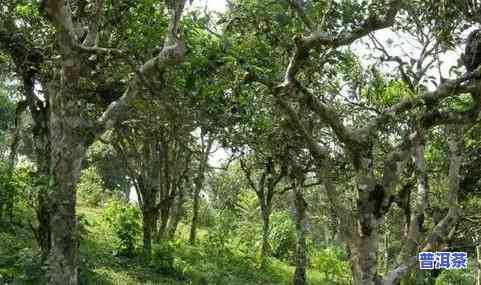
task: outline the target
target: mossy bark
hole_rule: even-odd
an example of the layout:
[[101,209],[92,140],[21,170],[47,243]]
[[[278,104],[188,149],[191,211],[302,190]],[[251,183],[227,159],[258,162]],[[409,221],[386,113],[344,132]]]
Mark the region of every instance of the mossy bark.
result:
[[306,217],[306,210],[307,204],[303,196],[302,190],[297,184],[294,190],[294,201],[296,212],[295,220],[296,232],[296,266],[293,281],[293,285],[303,285],[307,284],[306,281],[307,251],[306,246],[306,234],[307,230]]

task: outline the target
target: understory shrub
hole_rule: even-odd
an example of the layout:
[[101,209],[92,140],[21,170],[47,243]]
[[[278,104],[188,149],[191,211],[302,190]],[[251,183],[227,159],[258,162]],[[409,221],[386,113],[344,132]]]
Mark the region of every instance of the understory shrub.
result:
[[176,272],[174,265],[175,256],[174,255],[174,246],[168,241],[162,241],[161,243],[157,243],[153,245],[150,266],[160,273],[174,275]]
[[321,250],[313,250],[310,254],[309,261],[309,265],[311,269],[317,270],[321,273],[326,284],[350,284],[350,275],[351,271],[349,265],[349,264],[344,255],[344,252],[340,248],[336,247],[328,247]]
[[99,206],[102,201],[107,194],[106,190],[104,189],[102,180],[95,167],[90,167],[83,170],[81,174],[80,180],[77,187],[78,194],[82,202],[84,202],[90,206]]
[[111,199],[106,205],[104,212],[104,217],[110,227],[115,235],[117,242],[116,246],[117,250],[116,254],[120,256],[131,257],[135,256],[135,247],[140,231],[140,225],[139,220],[140,214],[138,208],[133,205],[123,201],[115,199]]
[[0,284],[37,284],[41,283],[43,274],[41,266],[39,250],[33,249],[34,245],[30,234],[26,229],[16,228],[14,233],[4,233],[0,232],[0,238],[2,246],[0,248],[0,255],[3,259],[0,259]]
[[274,212],[271,216],[271,221],[270,242],[273,256],[281,260],[286,261],[293,260],[296,244],[295,227],[292,219],[287,212]]
[[445,285],[458,284],[462,285],[475,284],[474,276],[473,272],[471,272],[467,270],[445,270],[437,277],[435,285]]

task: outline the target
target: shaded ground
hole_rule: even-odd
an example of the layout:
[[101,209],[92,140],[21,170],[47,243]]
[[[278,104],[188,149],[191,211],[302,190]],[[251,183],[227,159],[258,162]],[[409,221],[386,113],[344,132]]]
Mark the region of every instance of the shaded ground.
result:
[[[81,252],[83,259],[82,284],[174,284],[222,284],[237,285],[261,284],[266,285],[273,284],[290,284],[294,269],[293,267],[276,260],[272,260],[267,268],[262,271],[258,270],[253,262],[237,256],[230,252],[226,252],[222,257],[215,257],[209,256],[202,247],[189,246],[185,241],[176,241],[175,254],[178,266],[177,272],[169,274],[159,273],[155,269],[143,264],[139,258],[128,259],[115,256],[114,240],[109,239],[112,235],[102,222],[101,209],[80,207],[78,213],[84,215],[87,222],[87,239],[81,242]],[[320,272],[310,272],[309,277],[311,284],[324,284]]]
[[[82,285],[120,285],[153,284],[178,285],[184,284],[201,285],[259,285],[276,285],[291,284],[294,268],[273,258],[265,270],[259,270],[255,261],[225,249],[220,250],[201,241],[198,246],[189,246],[184,235],[173,243],[173,256],[175,256],[175,270],[170,272],[159,271],[159,269],[145,264],[137,257],[131,259],[116,256],[115,240],[102,215],[102,209],[79,206],[78,213],[82,218],[82,239],[80,245],[80,255],[81,259],[80,278]],[[44,283],[43,276],[38,257],[39,250],[35,243],[29,222],[34,213],[26,213],[24,217],[19,217],[17,225],[11,229],[4,227],[0,228],[0,284],[29,284],[36,285]],[[316,271],[308,271],[309,284],[330,284],[323,279],[323,275]],[[200,232],[198,236],[202,239],[206,236],[205,232]],[[138,247],[142,246],[139,241]]]

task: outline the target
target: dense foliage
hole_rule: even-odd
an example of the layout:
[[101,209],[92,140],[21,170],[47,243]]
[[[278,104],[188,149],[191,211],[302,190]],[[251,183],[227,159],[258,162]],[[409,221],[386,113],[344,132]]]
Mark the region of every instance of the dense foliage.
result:
[[[194,1],[178,0],[2,0],[0,10],[0,284],[90,284],[349,284],[360,285],[481,284],[481,147],[479,114],[481,110],[481,1],[400,0],[265,0]],[[468,252],[467,268],[459,270],[419,270],[417,254],[423,251]]]

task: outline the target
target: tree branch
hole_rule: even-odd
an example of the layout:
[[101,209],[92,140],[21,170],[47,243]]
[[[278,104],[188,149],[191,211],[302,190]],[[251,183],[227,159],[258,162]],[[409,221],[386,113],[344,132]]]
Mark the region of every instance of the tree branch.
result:
[[347,145],[349,149],[353,149],[351,146],[358,143],[354,137],[352,132],[346,128],[342,122],[342,120],[334,110],[326,105],[322,103],[318,100],[304,88],[301,87],[301,89],[304,94],[304,99],[306,104],[314,113],[318,115],[321,120],[329,125],[333,130],[337,136],[339,140]]
[[137,79],[132,81],[120,99],[110,104],[101,117],[97,120],[95,130],[97,136],[103,133],[104,131],[113,127],[115,123],[122,119],[126,111],[131,104],[138,96],[140,87],[141,87],[140,81],[145,81],[145,77],[150,78],[159,71],[163,71],[166,67],[177,63],[182,59],[185,52],[185,46],[177,37],[179,30],[179,22],[186,0],[177,0],[175,1],[169,1],[170,5],[169,5],[171,16],[169,23],[169,28],[164,46],[159,55],[151,59],[142,65],[137,74]]
[[93,46],[96,47],[98,43],[98,34],[99,24],[101,19],[103,4],[104,4],[104,0],[95,0],[94,8],[91,15],[90,16],[88,30],[87,35],[84,40],[82,44],[83,46],[87,46],[89,47]]
[[288,1],[290,5],[293,9],[299,16],[308,29],[312,31],[314,28],[314,27],[311,21],[306,14],[303,8],[301,2],[300,4],[298,0],[288,0]]
[[323,160],[329,157],[329,151],[318,144],[314,138],[309,132],[298,116],[295,110],[290,106],[288,102],[279,95],[277,95],[274,93],[278,103],[286,112],[291,122],[301,133],[306,140],[307,141],[307,145],[313,155],[316,159]]
[[[450,126],[447,128],[448,136],[448,143],[450,155],[449,172],[449,184],[448,201],[449,207],[448,212],[444,218],[436,225],[430,235],[426,240],[425,245],[420,247],[420,251],[425,251],[434,250],[438,247],[442,240],[442,237],[447,234],[458,221],[461,213],[459,208],[458,199],[460,180],[460,169],[462,161],[463,145],[462,137],[464,132],[464,126],[458,126]],[[411,253],[406,252],[413,255],[405,257],[401,265],[388,273],[384,279],[383,284],[389,285],[393,285],[397,282],[414,267],[417,261],[415,252],[418,245],[415,241],[415,246],[411,248]],[[417,203],[423,202],[422,200]]]
[[465,86],[461,84],[475,78],[479,78],[481,75],[481,67],[479,67],[471,73],[467,73],[456,79],[444,81],[436,90],[422,94],[421,96],[411,97],[406,98],[398,103],[388,108],[375,118],[368,122],[364,128],[364,131],[369,132],[373,130],[378,129],[385,124],[392,118],[401,113],[424,105],[433,105],[438,103],[443,99],[455,95],[471,92],[477,92],[479,82],[472,82]]
[[245,161],[241,158],[239,158],[241,168],[245,174],[245,175],[250,187],[256,192],[258,192],[258,190],[253,180],[252,179],[252,175],[250,170],[245,163]]
[[61,0],[42,0],[40,3],[40,12],[44,14],[53,24],[56,28],[58,32],[64,33],[68,36],[71,47],[78,45],[77,35],[76,35],[72,19],[72,13],[69,1]]
[[367,35],[371,32],[391,26],[394,22],[396,16],[402,1],[398,0],[393,0],[388,4],[387,12],[382,18],[374,14],[369,15],[364,24],[350,32],[345,32],[335,36],[324,32],[312,32],[309,36],[305,37],[301,35],[297,35],[294,39],[296,46],[295,52],[291,59],[284,76],[284,82],[280,85],[284,87],[295,85],[296,76],[309,57],[309,52],[314,48],[319,47],[336,48],[350,44],[356,40],[361,38]]

